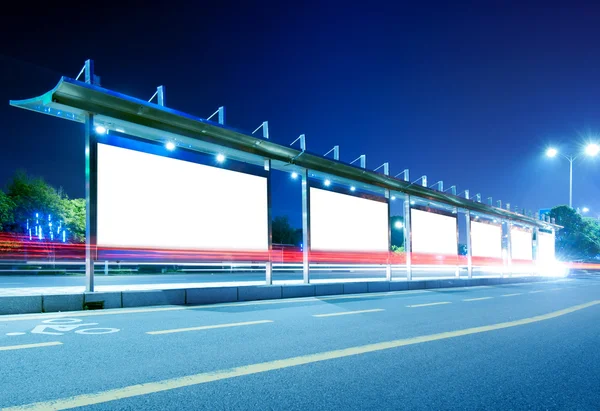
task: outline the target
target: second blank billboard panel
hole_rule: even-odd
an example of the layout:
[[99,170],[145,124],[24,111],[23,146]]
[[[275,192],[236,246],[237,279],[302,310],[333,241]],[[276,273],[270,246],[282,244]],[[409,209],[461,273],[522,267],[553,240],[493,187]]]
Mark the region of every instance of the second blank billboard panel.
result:
[[311,249],[322,251],[354,251],[361,252],[388,251],[388,206],[386,202],[375,201],[315,188],[310,188],[310,227]]
[[511,258],[515,260],[532,260],[533,258],[532,236],[532,232],[527,230],[519,229],[521,228],[512,227],[510,232],[511,234]]
[[255,251],[267,250],[268,244],[267,189],[266,178],[112,146],[98,144],[98,226],[97,243],[102,246],[194,249],[201,250],[232,250]]
[[555,262],[555,238],[554,234],[542,232],[538,232],[537,255],[537,260],[542,263],[551,263]]
[[495,224],[491,224],[473,221],[471,223],[471,238],[472,256],[477,257],[502,258],[502,226]]
[[445,255],[458,255],[457,218],[416,209],[411,210],[411,226],[412,252],[417,253],[425,253]]

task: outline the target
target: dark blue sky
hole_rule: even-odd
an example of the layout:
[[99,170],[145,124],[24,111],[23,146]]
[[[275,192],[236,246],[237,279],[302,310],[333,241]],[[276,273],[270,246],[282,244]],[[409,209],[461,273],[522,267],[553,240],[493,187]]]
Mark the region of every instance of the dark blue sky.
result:
[[[568,161],[544,159],[542,153],[550,143],[573,153],[587,140],[600,135],[599,85],[600,61],[600,8],[596,6],[555,6],[547,2],[525,6],[520,2],[476,2],[454,6],[432,3],[328,2],[313,3],[256,3],[243,6],[234,2],[174,3],[161,7],[120,3],[118,9],[102,2],[89,11],[81,6],[64,9],[25,11],[20,15],[2,15],[3,44],[0,50],[2,146],[0,153],[0,185],[4,185],[16,168],[23,168],[66,190],[71,197],[83,196],[83,126],[9,107],[8,100],[37,96],[53,87],[61,75],[76,76],[86,58],[94,58],[103,86],[141,98],[150,98],[157,85],[166,85],[168,106],[206,118],[220,105],[226,105],[229,125],[251,131],[264,120],[269,120],[272,140],[285,144],[306,132],[308,150],[322,154],[337,143],[346,162],[366,152],[369,169],[389,160],[393,175],[408,167],[414,179],[426,173],[431,184],[440,179],[450,185],[534,210],[568,202]],[[600,216],[600,158],[595,161],[581,160],[574,167],[574,206],[589,206],[595,216]]]

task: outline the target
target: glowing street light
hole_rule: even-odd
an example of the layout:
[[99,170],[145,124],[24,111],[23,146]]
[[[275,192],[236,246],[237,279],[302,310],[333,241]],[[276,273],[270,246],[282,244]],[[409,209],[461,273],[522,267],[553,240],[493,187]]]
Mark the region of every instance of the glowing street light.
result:
[[394,228],[398,229],[402,229],[404,226],[402,222],[400,221],[396,221],[394,224]]
[[588,207],[583,207],[581,211],[583,212],[581,213],[586,213],[590,211]]
[[356,189],[354,186],[351,186],[350,189],[350,191],[354,192]]
[[174,142],[170,141],[165,144],[165,148],[170,151],[176,150],[175,149],[176,147]]
[[[568,160],[570,165],[569,178],[569,207],[573,208],[572,207],[572,192],[573,162],[582,154],[572,155],[567,156],[563,154],[553,147],[549,147],[546,151],[546,157],[553,158],[560,155]],[[595,143],[589,143],[584,149],[583,153],[589,157],[593,157],[597,156],[600,152],[600,146]]]
[[107,130],[104,126],[99,125],[95,127],[95,130],[97,134],[104,134],[108,131]]
[[328,187],[331,185],[331,181],[328,179],[327,178],[324,182],[324,184],[327,188]]
[[293,179],[297,179],[298,175],[296,172],[292,172],[291,177]]
[[216,157],[216,161],[219,163],[221,163],[225,161],[225,156],[223,154],[219,153]]

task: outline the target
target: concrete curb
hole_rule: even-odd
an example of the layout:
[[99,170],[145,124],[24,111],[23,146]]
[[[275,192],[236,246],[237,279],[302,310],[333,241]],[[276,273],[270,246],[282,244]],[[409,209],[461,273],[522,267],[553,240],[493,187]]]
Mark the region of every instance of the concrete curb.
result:
[[169,305],[201,305],[232,302],[347,294],[371,293],[425,289],[432,289],[475,286],[501,285],[515,283],[534,282],[555,280],[555,278],[541,277],[446,279],[438,280],[349,282],[345,283],[328,283],[285,285],[239,286],[157,290],[81,293],[26,296],[10,296],[0,297],[0,315],[48,312],[77,311],[85,309],[128,308],[133,307]]

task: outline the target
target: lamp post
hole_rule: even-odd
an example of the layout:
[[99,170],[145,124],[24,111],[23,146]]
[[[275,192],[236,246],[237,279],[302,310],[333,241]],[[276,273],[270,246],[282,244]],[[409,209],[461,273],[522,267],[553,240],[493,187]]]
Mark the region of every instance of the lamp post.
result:
[[[556,148],[551,147],[546,150],[546,156],[552,158],[557,157],[555,156],[560,155],[565,158],[569,161],[569,207],[573,208],[572,207],[572,197],[573,167],[573,163],[581,154],[567,156],[559,152]],[[594,157],[600,153],[600,145],[593,143],[591,143],[586,146],[584,150],[584,154],[590,157]]]

